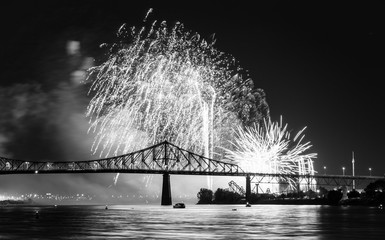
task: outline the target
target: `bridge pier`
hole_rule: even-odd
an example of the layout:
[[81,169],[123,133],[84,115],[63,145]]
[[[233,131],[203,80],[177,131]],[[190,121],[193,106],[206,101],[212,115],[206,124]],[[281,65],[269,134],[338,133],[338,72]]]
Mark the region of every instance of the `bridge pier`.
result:
[[250,203],[251,197],[251,180],[249,175],[247,175],[246,178],[246,201]]
[[161,205],[172,205],[171,192],[170,179],[170,175],[168,173],[164,173],[163,176],[162,194]]
[[297,188],[297,192],[298,196],[300,196],[301,188],[301,180],[298,172],[297,176],[298,174],[298,177],[296,181]]

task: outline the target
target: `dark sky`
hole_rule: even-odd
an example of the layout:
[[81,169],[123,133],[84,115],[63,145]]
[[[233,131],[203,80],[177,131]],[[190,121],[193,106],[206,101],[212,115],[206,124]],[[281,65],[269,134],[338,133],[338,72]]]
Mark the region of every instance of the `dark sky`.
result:
[[116,31],[124,22],[129,26],[140,26],[148,8],[154,8],[152,19],[165,20],[170,24],[181,21],[187,29],[200,33],[203,38],[209,39],[215,34],[216,48],[235,57],[243,68],[248,70],[257,87],[265,91],[273,120],[278,120],[282,114],[285,123],[295,132],[307,126],[306,139],[314,144],[312,150],[319,153],[314,165],[316,169],[323,174],[323,166],[327,166],[327,174],[342,174],[342,166],[346,167],[346,173],[351,174],[351,154],[355,151],[356,175],[369,175],[368,168],[372,168],[372,175],[384,175],[385,163],[381,150],[384,145],[384,104],[382,83],[385,78],[385,51],[384,8],[380,1],[363,2],[295,1],[269,1],[269,4],[241,1],[85,1],[13,1],[9,3],[1,3],[1,60],[0,83],[3,88],[13,86],[17,83],[39,82],[50,91],[58,86],[52,83],[62,81],[51,78],[66,74],[68,69],[60,68],[61,59],[65,54],[65,43],[69,40],[81,41],[82,54],[93,57],[102,56],[98,45],[104,42],[112,42]]

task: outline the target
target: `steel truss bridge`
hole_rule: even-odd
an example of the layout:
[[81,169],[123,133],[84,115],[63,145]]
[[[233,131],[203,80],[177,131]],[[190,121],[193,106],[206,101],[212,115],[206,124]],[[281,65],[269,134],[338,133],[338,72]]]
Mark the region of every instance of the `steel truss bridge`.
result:
[[315,181],[317,185],[333,187],[348,186],[348,187],[359,186],[363,188],[368,184],[384,177],[366,176],[315,175],[278,174],[245,172],[237,165],[229,161],[221,161],[207,158],[183,149],[166,141],[150,147],[131,153],[119,156],[95,160],[67,162],[33,161],[18,160],[0,157],[0,175],[13,174],[54,174],[65,173],[69,174],[78,173],[130,173],[153,174],[163,174],[162,199],[162,205],[172,205],[171,197],[170,174],[193,175],[226,176],[242,176],[246,177],[246,198],[248,199],[251,194],[251,182],[256,183],[254,184],[290,181],[309,186]]

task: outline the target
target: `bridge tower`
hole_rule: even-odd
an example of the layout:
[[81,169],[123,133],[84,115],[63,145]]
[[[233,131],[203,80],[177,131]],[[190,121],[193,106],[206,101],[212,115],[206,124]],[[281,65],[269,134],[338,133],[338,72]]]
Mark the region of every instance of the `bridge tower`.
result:
[[170,177],[169,173],[165,173],[164,172],[163,177],[162,194],[161,205],[172,205],[171,190],[170,181]]
[[[354,178],[355,174],[355,164],[354,155],[354,151],[352,151],[352,175]],[[353,178],[353,183],[352,190],[355,190],[356,186],[355,188],[355,181]]]
[[251,180],[249,175],[247,175],[246,178],[246,201],[249,202],[250,202],[251,198]]
[[[171,190],[170,180],[170,176],[168,172],[167,172],[163,174],[163,178],[162,193],[161,205],[165,205],[164,206],[168,205],[172,205]],[[168,153],[169,155],[169,152],[167,148],[168,143],[166,140],[164,143],[164,161],[166,168],[168,168],[169,158]]]

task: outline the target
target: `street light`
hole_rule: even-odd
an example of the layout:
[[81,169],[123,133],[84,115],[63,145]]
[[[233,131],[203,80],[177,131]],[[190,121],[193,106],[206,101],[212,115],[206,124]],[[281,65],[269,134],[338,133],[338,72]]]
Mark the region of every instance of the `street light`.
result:
[[345,174],[345,167],[342,167],[343,173],[344,176]]
[[369,168],[370,175],[371,177],[371,174],[372,168]]
[[324,168],[324,175],[326,175],[326,166],[322,167]]

